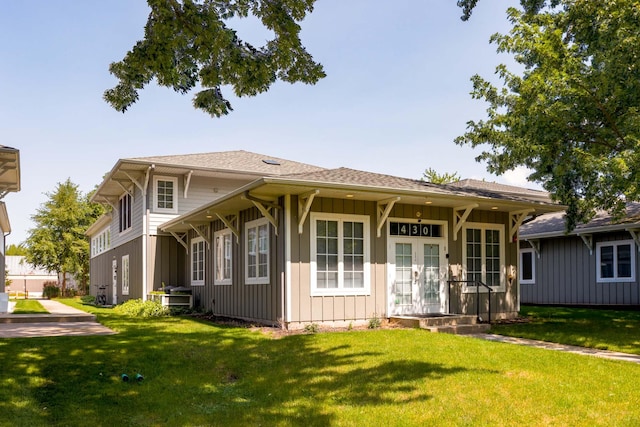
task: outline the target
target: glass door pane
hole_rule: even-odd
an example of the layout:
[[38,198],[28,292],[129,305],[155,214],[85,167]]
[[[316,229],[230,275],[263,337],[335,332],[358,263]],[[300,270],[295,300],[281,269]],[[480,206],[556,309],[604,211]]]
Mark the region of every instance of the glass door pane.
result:
[[423,292],[426,304],[435,304],[439,303],[440,282],[440,249],[438,244],[424,244],[424,248],[423,261],[424,265],[423,284]]
[[395,243],[395,280],[394,287],[395,301],[397,305],[412,305],[412,275],[413,271],[412,260],[412,245],[409,243]]

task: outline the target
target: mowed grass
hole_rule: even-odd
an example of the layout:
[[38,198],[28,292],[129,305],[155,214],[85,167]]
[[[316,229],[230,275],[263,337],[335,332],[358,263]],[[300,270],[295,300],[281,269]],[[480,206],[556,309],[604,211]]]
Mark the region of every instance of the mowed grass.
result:
[[523,306],[520,315],[530,318],[530,322],[522,324],[496,325],[492,327],[491,332],[498,334],[579,346],[603,350],[608,350],[640,355],[640,310],[607,310],[580,308],[548,307],[534,306]]
[[[138,319],[121,316],[108,309],[91,309],[103,324],[120,332],[109,336],[0,339],[0,425],[15,426],[260,426],[421,426],[425,425],[576,426],[632,426],[640,424],[640,365],[455,336],[408,329],[389,329],[296,335],[275,339],[250,329],[214,325],[187,318]],[[144,375],[142,383],[121,381],[121,373]]]
[[49,312],[36,300],[30,300],[25,299],[21,300],[17,300],[12,314],[46,314]]

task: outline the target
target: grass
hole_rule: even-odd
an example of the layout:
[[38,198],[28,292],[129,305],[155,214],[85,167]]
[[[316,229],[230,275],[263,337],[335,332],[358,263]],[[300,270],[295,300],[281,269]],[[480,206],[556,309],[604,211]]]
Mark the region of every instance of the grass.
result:
[[530,322],[523,324],[493,325],[491,332],[511,336],[579,346],[603,350],[608,350],[640,355],[640,311],[608,310],[601,310],[581,308],[575,308],[524,306],[521,310],[521,315],[530,318]]
[[[137,319],[119,315],[108,309],[71,304],[95,313],[102,323],[120,333],[107,336],[0,339],[0,415],[0,425],[37,426],[117,425],[122,426],[255,426],[355,426],[482,425],[525,426],[529,425],[624,426],[640,425],[640,390],[637,385],[640,365],[479,340],[472,338],[407,329],[383,329],[292,335],[276,339],[248,329],[216,325],[188,318]],[[121,381],[121,373],[144,375],[142,383]]]
[[17,300],[12,314],[47,314],[48,312],[38,301],[34,300]]

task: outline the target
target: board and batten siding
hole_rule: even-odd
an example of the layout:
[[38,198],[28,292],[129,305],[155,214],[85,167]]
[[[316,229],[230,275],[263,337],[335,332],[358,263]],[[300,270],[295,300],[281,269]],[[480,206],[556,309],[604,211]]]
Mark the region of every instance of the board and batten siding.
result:
[[[640,305],[640,295],[638,273],[639,261],[638,248],[635,244],[632,252],[636,262],[636,282],[622,282],[598,283],[597,278],[596,251],[598,242],[630,240],[631,236],[627,233],[593,234],[593,249],[592,253],[580,237],[576,236],[567,236],[540,240],[540,257],[535,254],[534,284],[521,284],[521,301],[526,304],[573,305],[629,305],[636,306]],[[520,243],[520,248],[528,248],[532,246],[523,239]]]
[[187,270],[188,266],[185,248],[172,236],[165,235],[161,236],[156,236],[152,235],[148,237],[149,241],[148,258],[148,273],[147,277],[150,284],[149,291],[161,289],[163,283],[167,286],[180,287],[189,285],[188,279],[189,275]]
[[[276,236],[274,227],[269,223],[269,284],[245,284],[245,237],[244,228],[246,223],[263,217],[255,207],[240,212],[238,216],[238,228],[240,235],[238,239],[232,234],[232,277],[231,284],[226,285],[214,284],[214,259],[215,255],[213,239],[215,231],[225,229],[224,224],[218,220],[214,221],[205,227],[210,245],[205,248],[205,283],[201,286],[192,286],[189,279],[190,269],[190,255],[186,255],[188,285],[192,288],[194,299],[194,304],[218,316],[237,318],[246,320],[275,325],[279,323],[282,316],[281,291],[284,278],[283,242],[284,238],[284,216],[282,208],[271,213],[278,217],[278,235]],[[189,242],[198,235],[192,230],[189,234]],[[280,206],[284,205],[281,199]]]
[[[97,295],[99,286],[106,286],[107,302],[111,304],[113,295],[112,270],[112,262],[115,258],[117,262],[117,302],[120,303],[130,299],[137,299],[143,297],[142,275],[142,237],[138,238],[106,251],[94,257],[90,261],[90,295]],[[122,274],[121,270],[122,262],[122,256],[129,255],[129,295],[122,295]]]

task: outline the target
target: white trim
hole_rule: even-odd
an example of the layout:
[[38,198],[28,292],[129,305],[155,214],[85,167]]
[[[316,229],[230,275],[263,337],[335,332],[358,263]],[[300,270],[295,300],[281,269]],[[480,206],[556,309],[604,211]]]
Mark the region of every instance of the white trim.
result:
[[[518,279],[520,284],[535,284],[536,268],[535,270],[536,264],[535,260],[536,258],[535,254],[536,252],[534,248],[521,248],[519,251],[519,270]],[[524,279],[522,276],[524,270],[523,265],[523,253],[531,253],[531,269],[532,275],[531,279]]]
[[[260,284],[270,284],[270,260],[271,256],[270,251],[271,240],[270,235],[269,220],[263,217],[257,220],[251,221],[244,224],[244,232],[245,236],[244,241],[244,253],[245,269],[244,267],[245,284],[249,285]],[[258,275],[259,255],[259,228],[262,226],[266,226],[267,232],[267,245],[266,254],[267,258],[266,263],[266,274],[262,276]],[[249,234],[249,230],[255,228],[256,230],[256,273],[255,277],[249,277],[249,244],[248,240]]]
[[[153,181],[153,212],[158,213],[178,214],[178,180],[176,177],[158,176],[154,176]],[[172,208],[162,208],[158,207],[158,185],[160,181],[172,183]]]
[[[370,217],[365,215],[353,215],[343,214],[321,213],[312,212],[310,215],[310,276],[311,296],[371,295],[370,248],[371,244],[370,229]],[[338,221],[338,288],[317,288],[317,230],[316,221],[319,220]],[[361,288],[344,288],[344,242],[343,229],[342,225],[344,221],[349,222],[358,222],[363,224],[363,282],[364,286]]]
[[[214,240],[213,238],[214,246],[214,285],[231,285],[233,276],[233,246],[232,231],[228,228],[214,232]],[[224,276],[225,258],[224,260],[226,238],[228,238],[231,245],[230,261],[231,265],[230,268],[230,277],[220,279],[218,275],[220,266],[222,263],[222,271]],[[218,241],[219,237],[221,240],[222,246],[219,246]],[[219,252],[220,249],[223,252]]]
[[[191,286],[204,286],[205,282],[206,266],[206,249],[205,240],[201,237],[196,237],[191,240],[190,246],[191,250],[189,272],[190,276],[190,282]],[[194,272],[193,268],[194,262],[194,256],[199,252],[194,249],[194,245],[198,244],[202,242],[202,260],[203,264],[202,269],[202,279],[198,279],[194,280]]]
[[291,301],[292,283],[292,266],[291,249],[292,235],[291,231],[292,215],[291,197],[288,193],[284,198],[285,214],[285,284],[284,282],[285,289],[282,293],[282,298],[287,298],[283,302],[284,318],[283,320],[287,323],[291,322],[291,317],[292,305]]
[[121,271],[122,291],[122,295],[129,295],[130,285],[130,270],[129,255],[122,255],[121,262]]
[[[486,284],[486,232],[488,230],[495,230],[499,231],[500,247],[500,285],[490,287],[495,291],[504,292],[506,288],[506,263],[505,248],[506,244],[505,239],[505,224],[465,222],[462,228],[462,258],[463,280],[467,280],[467,242],[466,231],[469,229],[478,229],[482,230],[481,236],[482,282]],[[475,287],[465,285],[462,292],[476,292]],[[487,292],[487,290],[481,287],[480,292]]]
[[111,248],[111,229],[109,224],[98,233],[94,235],[91,239],[91,258],[92,258],[107,251]]
[[[636,278],[636,259],[635,244],[633,240],[617,240],[613,241],[596,242],[596,283],[624,283],[635,282]],[[618,273],[617,250],[617,246],[629,245],[630,249],[631,277],[619,277]],[[601,278],[601,251],[602,247],[610,247],[610,246],[614,248],[613,255],[613,277],[609,278]]]

